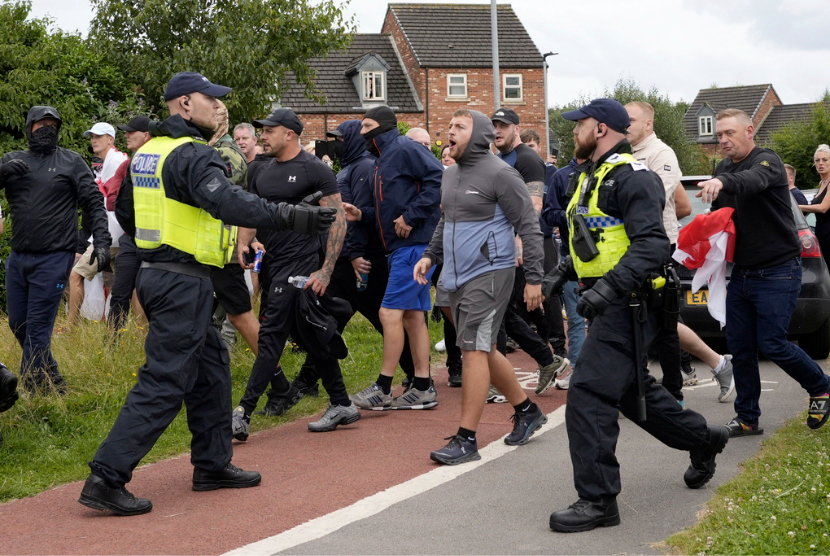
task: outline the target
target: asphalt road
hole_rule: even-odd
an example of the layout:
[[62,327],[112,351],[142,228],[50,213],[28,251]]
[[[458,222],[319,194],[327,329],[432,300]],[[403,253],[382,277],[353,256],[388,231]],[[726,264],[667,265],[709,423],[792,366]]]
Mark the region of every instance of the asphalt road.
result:
[[[806,393],[776,366],[764,360],[761,364],[763,394],[761,399],[763,436],[732,439],[717,461],[717,473],[704,489],[689,490],[681,478],[689,463],[688,454],[665,447],[628,420],[622,419],[617,455],[621,465],[623,490],[619,497],[622,525],[578,534],[553,533],[547,525],[550,512],[565,507],[576,500],[564,423],[556,426],[554,420],[526,446],[509,451],[460,476],[392,504],[375,515],[349,523],[348,508],[336,531],[326,533],[325,524],[309,537],[304,530],[284,533],[281,543],[264,541],[236,553],[278,553],[290,554],[662,554],[660,543],[673,533],[695,523],[696,515],[712,496],[716,487],[734,477],[740,471],[740,464],[758,452],[761,441],[806,407]],[[724,424],[733,416],[732,403],[717,403],[717,388],[700,370],[697,375],[705,380],[684,391],[687,406],[701,412],[710,422]],[[563,407],[551,415],[561,417]],[[297,541],[320,536],[309,542]]]

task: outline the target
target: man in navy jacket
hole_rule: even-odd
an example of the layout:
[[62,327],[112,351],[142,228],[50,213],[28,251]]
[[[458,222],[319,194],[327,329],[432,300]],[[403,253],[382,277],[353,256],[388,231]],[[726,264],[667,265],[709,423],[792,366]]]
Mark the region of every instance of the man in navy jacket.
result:
[[[386,105],[368,109],[362,123],[361,131],[368,151],[378,157],[372,176],[373,204],[364,206],[344,204],[348,220],[376,224],[384,250],[388,253],[389,279],[379,314],[384,332],[384,349],[382,369],[376,382],[351,398],[354,403],[364,409],[429,409],[438,405],[435,391],[430,382],[429,367],[430,340],[423,312],[431,310],[429,285],[421,285],[413,281],[413,270],[428,245],[440,217],[440,191],[443,168],[439,161],[420,144],[400,135],[394,113]],[[404,345],[404,331],[408,333],[415,370],[415,377],[410,388],[402,395],[393,399],[390,386]]]

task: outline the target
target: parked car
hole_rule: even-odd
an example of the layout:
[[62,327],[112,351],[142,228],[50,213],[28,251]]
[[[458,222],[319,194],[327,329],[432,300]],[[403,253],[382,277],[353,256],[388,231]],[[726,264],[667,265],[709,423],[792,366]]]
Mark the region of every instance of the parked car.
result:
[[[798,342],[801,348],[813,359],[826,359],[830,353],[830,274],[821,253],[817,239],[793,197],[792,208],[802,248],[801,254],[803,269],[802,285],[790,323],[788,338]],[[721,330],[718,322],[710,316],[706,305],[708,292],[705,288],[695,293],[690,290],[694,272],[678,264],[678,274],[681,279],[681,295],[680,312],[684,322],[703,338],[725,337],[725,329]],[[681,225],[689,222],[698,214],[704,213],[709,207],[694,195],[699,191],[697,184],[710,176],[690,176],[682,178],[681,182],[692,202],[692,214],[680,221]],[[727,282],[731,271],[732,264],[727,263]]]

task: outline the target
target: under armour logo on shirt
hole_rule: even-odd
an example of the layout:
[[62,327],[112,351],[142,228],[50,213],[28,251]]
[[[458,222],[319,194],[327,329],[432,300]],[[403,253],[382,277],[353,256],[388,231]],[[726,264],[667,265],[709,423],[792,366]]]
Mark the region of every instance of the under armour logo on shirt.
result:
[[289,176],[288,181],[289,183],[294,182],[296,182],[296,176]]

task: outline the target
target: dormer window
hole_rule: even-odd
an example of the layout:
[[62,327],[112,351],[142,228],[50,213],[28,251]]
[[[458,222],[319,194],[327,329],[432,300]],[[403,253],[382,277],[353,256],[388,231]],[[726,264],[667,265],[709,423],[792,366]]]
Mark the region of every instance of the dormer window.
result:
[[713,118],[710,114],[705,116],[700,116],[698,120],[699,122],[699,136],[713,136]]
[[363,95],[363,101],[381,101],[386,99],[384,84],[385,80],[385,72],[379,71],[362,71]]

